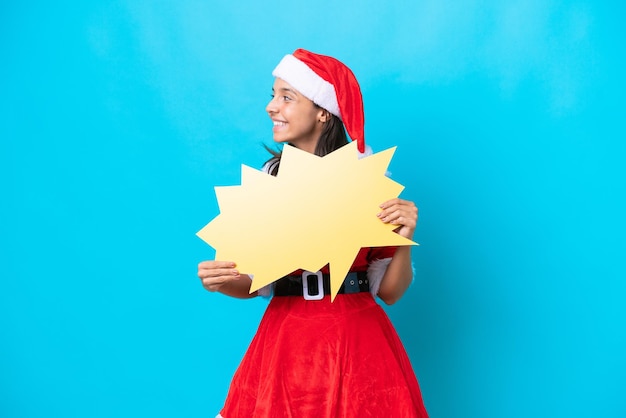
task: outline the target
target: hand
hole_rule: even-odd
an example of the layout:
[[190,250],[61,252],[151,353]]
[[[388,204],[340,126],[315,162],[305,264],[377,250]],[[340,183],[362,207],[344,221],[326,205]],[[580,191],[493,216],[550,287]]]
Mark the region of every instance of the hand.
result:
[[198,277],[201,279],[203,287],[207,290],[213,292],[218,291],[226,284],[239,280],[241,276],[236,269],[236,264],[233,262],[217,261],[214,260],[210,261],[204,261],[198,264]]
[[385,223],[396,225],[400,226],[394,231],[406,238],[411,239],[415,229],[418,217],[418,209],[415,204],[411,201],[396,198],[385,202],[380,205],[381,211],[377,216]]

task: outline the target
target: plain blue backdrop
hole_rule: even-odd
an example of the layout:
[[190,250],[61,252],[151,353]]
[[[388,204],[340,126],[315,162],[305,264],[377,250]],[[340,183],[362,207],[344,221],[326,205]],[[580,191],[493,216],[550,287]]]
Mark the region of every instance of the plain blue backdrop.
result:
[[625,204],[624,8],[620,2],[566,1],[411,1],[225,2],[175,1],[2,2],[0,19],[0,416],[8,418],[63,417],[212,417],[219,411],[232,375],[266,306],[266,300],[239,301],[204,291],[196,275],[197,262],[213,257],[213,251],[194,234],[218,213],[213,186],[239,184],[241,164],[259,168],[268,155],[262,145],[271,143],[271,125],[264,111],[272,84],[271,71],[283,55],[299,47],[338,57],[352,68],[362,84],[366,113],[366,140],[377,151],[398,145],[390,170],[394,179],[407,187],[402,196],[419,204],[420,218],[413,257],[417,275],[405,298],[387,310],[407,348],[432,418],[626,417]]

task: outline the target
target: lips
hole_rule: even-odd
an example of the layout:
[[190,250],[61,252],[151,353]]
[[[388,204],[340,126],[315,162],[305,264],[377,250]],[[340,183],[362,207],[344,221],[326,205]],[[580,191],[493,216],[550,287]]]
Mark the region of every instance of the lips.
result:
[[287,122],[279,120],[272,120],[273,124],[273,131],[277,131],[282,129],[283,128],[287,125]]

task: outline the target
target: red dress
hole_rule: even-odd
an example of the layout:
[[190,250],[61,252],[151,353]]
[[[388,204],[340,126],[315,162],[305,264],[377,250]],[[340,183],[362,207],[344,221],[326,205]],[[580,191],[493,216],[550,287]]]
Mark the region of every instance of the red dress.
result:
[[[404,348],[385,312],[369,292],[339,294],[331,304],[329,295],[318,301],[305,300],[302,296],[274,296],[270,302],[251,344],[233,378],[225,404],[220,415],[224,418],[354,418],[373,417],[426,418],[427,416],[416,377]],[[374,259],[388,257],[390,249],[362,249],[351,271],[361,271]]]

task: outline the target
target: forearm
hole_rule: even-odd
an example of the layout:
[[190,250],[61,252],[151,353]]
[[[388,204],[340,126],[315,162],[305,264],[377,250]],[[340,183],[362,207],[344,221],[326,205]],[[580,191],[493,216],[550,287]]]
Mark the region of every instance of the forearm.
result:
[[384,274],[378,293],[378,295],[385,303],[389,305],[393,304],[399,300],[407,290],[413,279],[413,273],[411,259],[411,250],[412,246],[400,246],[396,251]]
[[[396,251],[384,275],[377,295],[387,304],[392,304],[398,301],[403,295],[411,283],[413,276],[411,260],[411,246],[400,246]],[[385,223],[399,226],[394,232],[412,241],[418,217],[418,210],[413,202],[397,198],[395,198],[381,204],[381,211],[377,216]]]

